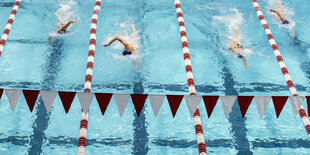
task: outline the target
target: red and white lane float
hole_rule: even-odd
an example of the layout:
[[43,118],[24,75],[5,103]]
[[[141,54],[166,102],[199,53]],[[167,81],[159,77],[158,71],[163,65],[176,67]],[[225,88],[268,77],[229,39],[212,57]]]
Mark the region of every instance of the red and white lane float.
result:
[[[183,15],[181,8],[180,0],[175,0],[175,7],[177,12],[177,16],[179,24],[181,37],[182,43],[183,53],[186,71],[188,86],[189,91],[190,95],[196,95],[196,92],[192,70],[190,57],[187,39],[186,32]],[[199,110],[198,108],[197,108],[194,114],[194,118],[195,128],[196,133],[197,141],[199,152],[200,155],[207,155],[205,142],[202,128],[200,115]]]
[[[252,0],[254,8],[255,8],[257,15],[260,20],[260,21],[264,28],[267,35],[267,37],[272,48],[279,64],[281,68],[281,70],[288,86],[293,97],[294,96],[298,96],[297,90],[296,89],[290,76],[282,57],[277,45],[266,21],[264,17],[260,7],[256,0]],[[308,135],[310,138],[310,123],[305,111],[303,105],[301,105],[299,110],[299,114],[302,119]]]
[[21,0],[16,0],[15,2],[12,10],[7,23],[1,38],[0,43],[0,57],[1,55],[3,50],[8,36],[12,25],[17,12],[18,8],[20,4]]
[[[87,66],[85,80],[84,88],[84,92],[90,92],[91,88],[92,77],[93,69],[94,58],[96,42],[96,30],[97,26],[98,14],[100,10],[101,4],[101,0],[96,0],[95,6],[93,12],[91,23],[90,37],[89,50],[87,62]],[[86,112],[82,111],[80,126],[80,130],[78,148],[78,155],[83,155],[85,154],[86,142],[87,129],[88,121],[88,112],[84,113]]]

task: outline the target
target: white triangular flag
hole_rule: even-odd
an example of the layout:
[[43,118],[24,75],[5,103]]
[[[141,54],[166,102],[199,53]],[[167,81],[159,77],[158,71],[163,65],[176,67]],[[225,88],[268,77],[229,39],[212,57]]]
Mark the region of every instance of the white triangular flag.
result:
[[296,114],[297,116],[299,109],[300,111],[300,106],[301,106],[305,98],[306,97],[300,96],[290,96],[289,99],[292,106],[292,109],[294,117],[296,118]]
[[222,105],[222,106],[226,119],[231,111],[232,107],[234,104],[236,100],[237,96],[220,96],[220,98]]
[[82,108],[85,114],[86,113],[87,113],[89,109],[89,107],[91,103],[94,96],[94,95],[95,94],[91,93],[78,92],[77,94]]
[[16,105],[19,99],[21,94],[21,90],[9,89],[5,89],[5,93],[8,99],[13,112],[14,112]]
[[186,94],[185,98],[188,108],[189,112],[191,117],[193,117],[194,113],[196,110],[201,100],[201,96],[187,96]]
[[121,116],[122,116],[125,109],[128,103],[128,102],[130,95],[128,94],[114,94],[114,96],[116,103],[117,104],[120,115]]
[[262,117],[271,99],[271,96],[255,96],[255,98],[254,96],[257,107],[260,118],[261,120],[262,118]]
[[155,117],[157,116],[160,109],[163,103],[163,101],[165,97],[164,95],[149,95],[148,97],[151,104],[152,109],[155,116]]
[[57,92],[53,91],[40,91],[40,94],[42,98],[43,102],[47,112],[50,112],[50,110],[52,106],[57,95]]

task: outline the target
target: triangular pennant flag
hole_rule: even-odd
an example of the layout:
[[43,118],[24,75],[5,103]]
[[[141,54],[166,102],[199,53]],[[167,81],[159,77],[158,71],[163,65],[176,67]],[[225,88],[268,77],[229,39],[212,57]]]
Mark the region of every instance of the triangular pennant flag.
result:
[[262,118],[262,117],[271,99],[271,97],[269,96],[255,96],[255,100],[257,107],[260,118],[261,120]]
[[0,89],[0,100],[1,98],[3,93],[3,89]]
[[32,112],[38,96],[39,92],[38,90],[23,90],[23,93],[29,108],[31,112]]
[[170,107],[173,117],[175,117],[175,115],[183,98],[183,95],[167,95],[167,97]]
[[165,97],[164,95],[149,95],[148,97],[151,104],[152,109],[155,116],[156,117],[163,103],[163,101]]
[[77,94],[78,97],[83,110],[85,113],[88,112],[90,104],[91,104],[94,94],[93,93],[89,93],[79,92]]
[[76,93],[74,92],[58,92],[59,96],[61,100],[66,113],[68,113],[68,112],[70,108]]
[[278,118],[288,98],[288,96],[272,96],[272,98],[274,105],[277,118]]
[[53,104],[55,99],[57,95],[57,92],[53,91],[40,91],[40,94],[42,98],[44,104],[47,112],[49,112],[51,107],[52,107],[52,103]]
[[248,109],[248,108],[252,101],[253,97],[254,96],[238,96],[238,101],[241,113],[243,118],[244,118],[245,115]]
[[112,95],[112,94],[99,93],[95,93],[96,98],[102,114],[103,116],[110,102]]
[[130,95],[128,94],[114,94],[114,96],[116,103],[117,104],[120,115],[121,116],[122,116],[126,107],[127,106]]
[[219,96],[203,96],[203,100],[207,111],[208,117],[209,119],[211,115],[216,104],[218,100]]
[[147,95],[141,94],[131,94],[131,96],[134,106],[135,106],[138,117],[139,117],[140,114],[145,103],[145,101],[147,97]]
[[13,112],[14,112],[16,105],[19,99],[21,94],[21,90],[7,89],[5,89],[5,93],[8,99],[11,106]]
[[309,118],[310,116],[310,96],[306,96],[307,102],[308,116]]
[[227,118],[229,114],[231,111],[232,107],[234,104],[236,100],[237,96],[220,96],[220,98],[223,110],[226,118]]
[[193,117],[194,113],[196,110],[201,100],[201,96],[187,96],[186,94],[185,98],[188,108],[189,112],[191,117]]
[[303,102],[305,97],[301,96],[290,96],[289,99],[292,106],[292,111],[295,118],[296,118],[297,115],[301,105],[302,105]]

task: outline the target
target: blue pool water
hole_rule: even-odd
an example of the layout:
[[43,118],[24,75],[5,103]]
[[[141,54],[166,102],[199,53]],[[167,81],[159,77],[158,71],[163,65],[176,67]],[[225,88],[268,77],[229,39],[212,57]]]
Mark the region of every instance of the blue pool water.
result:
[[[103,1],[98,19],[96,51],[94,65],[92,92],[112,93],[177,94],[188,95],[187,83],[178,24],[173,0],[145,0],[141,1],[115,0],[111,1]],[[198,0],[194,1],[181,1],[188,39],[196,87],[198,95],[276,95],[281,96],[290,94],[280,69],[250,0],[241,3],[237,0]],[[89,40],[90,22],[95,1],[66,0],[22,0],[0,61],[0,88],[75,91],[83,92]],[[193,120],[189,115],[185,101],[182,102],[176,115],[173,119],[166,99],[156,118],[154,116],[148,99],[139,119],[130,100],[122,117],[120,117],[113,97],[104,117],[94,99],[90,107],[86,154],[198,154]],[[307,154],[310,150],[310,144],[300,117],[293,118],[291,105],[287,102],[278,120],[272,104],[269,105],[261,121],[255,103],[251,104],[245,119],[241,118],[239,107],[236,102],[227,120],[224,115],[220,102],[218,102],[210,119],[208,119],[203,103],[199,104],[208,154]],[[81,107],[76,96],[68,114],[64,110],[58,96],[50,113],[46,114],[42,99],[38,99],[33,112],[30,112],[22,95],[13,114],[5,94],[1,99],[0,110],[2,119],[0,129],[0,154],[76,154],[79,134]],[[285,15],[295,24],[296,39],[292,39],[288,29],[279,24],[279,19],[268,11],[270,7],[277,8],[276,1],[270,0],[258,0],[297,89],[300,95],[309,95],[310,63],[310,33],[309,13],[310,0],[284,0]],[[108,47],[99,46],[102,42],[106,42],[116,34],[130,40],[138,49],[138,58],[142,64],[136,69],[134,60],[122,57],[119,43]],[[244,69],[242,60],[235,57],[227,50],[230,37],[234,36],[233,26],[240,26],[241,42],[252,54],[247,58],[248,69]],[[77,19],[77,23],[69,29],[70,33],[64,36],[54,36],[49,46],[47,39],[57,27],[57,21],[64,22],[71,19]],[[0,0],[0,28],[4,28],[15,0]],[[130,25],[135,24],[139,35],[133,35]]]

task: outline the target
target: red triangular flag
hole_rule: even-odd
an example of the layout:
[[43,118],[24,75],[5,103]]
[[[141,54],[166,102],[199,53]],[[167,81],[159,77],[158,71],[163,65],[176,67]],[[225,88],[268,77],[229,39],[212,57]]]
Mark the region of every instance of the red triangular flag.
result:
[[139,117],[140,114],[145,103],[145,101],[147,97],[147,95],[139,94],[131,94],[131,96],[134,106],[135,106],[138,117]]
[[68,113],[69,109],[70,109],[71,105],[76,93],[74,92],[58,92],[59,96],[61,100],[66,113]]
[[95,93],[96,98],[102,114],[103,116],[110,102],[112,95],[112,94],[99,93]]
[[273,103],[275,108],[277,118],[278,118],[288,98],[288,96],[272,96]]
[[251,103],[254,96],[238,96],[238,100],[240,109],[242,116],[243,119],[247,111],[249,106]]
[[3,93],[3,89],[0,89],[0,100],[1,98]]
[[203,96],[203,100],[207,111],[208,117],[209,119],[211,115],[216,104],[218,100],[219,96]]
[[306,96],[307,102],[308,115],[310,118],[310,96]]
[[173,117],[175,117],[175,115],[183,98],[183,95],[167,95],[167,97],[171,110]]
[[26,101],[31,112],[32,112],[38,96],[39,92],[40,91],[32,90],[23,90],[23,93],[25,97]]

